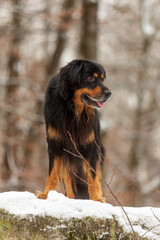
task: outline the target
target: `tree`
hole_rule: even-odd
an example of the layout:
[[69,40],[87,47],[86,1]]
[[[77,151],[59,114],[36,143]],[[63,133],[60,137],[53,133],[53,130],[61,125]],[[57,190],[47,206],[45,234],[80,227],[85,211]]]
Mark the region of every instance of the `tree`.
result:
[[4,144],[4,156],[3,163],[2,167],[4,168],[3,173],[4,171],[4,179],[9,180],[14,185],[18,185],[19,179],[19,171],[16,165],[18,161],[22,161],[19,159],[18,152],[19,152],[17,148],[19,147],[14,140],[16,137],[16,130],[17,132],[16,121],[17,117],[16,116],[12,114],[12,110],[13,106],[17,104],[18,101],[17,96],[17,88],[13,83],[19,80],[20,72],[20,63],[21,59],[20,54],[20,45],[22,40],[21,33],[21,18],[20,11],[21,1],[19,0],[13,0],[12,3],[12,13],[11,30],[10,35],[11,37],[9,50],[8,57],[8,80],[5,93],[5,98],[6,104],[9,108],[8,112],[6,112],[5,117],[6,121],[5,122],[5,128],[6,140]]
[[82,2],[82,23],[81,32],[80,51],[80,55],[85,59],[96,60],[97,58],[97,45],[98,27],[98,21],[97,17],[98,5],[98,1],[84,0]]
[[[143,157],[144,153],[143,154],[145,144],[142,144],[142,140],[143,127],[141,123],[141,120],[143,115],[146,110],[144,110],[144,99],[145,83],[148,79],[147,76],[147,72],[150,66],[149,66],[148,62],[149,54],[155,33],[154,27],[151,23],[150,19],[150,15],[149,6],[146,0],[139,0],[140,20],[140,26],[142,38],[141,56],[140,63],[140,67],[138,72],[137,81],[137,89],[136,87],[137,95],[137,109],[136,107],[134,122],[133,120],[135,134],[132,143],[129,162],[129,167],[131,171],[135,173],[136,176],[138,172],[138,167],[141,162],[143,161]],[[140,188],[139,184],[138,177],[135,177],[133,181],[129,181],[130,197],[132,204],[136,205],[137,198],[135,193],[135,189],[136,190],[140,192]]]
[[60,20],[57,31],[57,37],[56,42],[53,53],[52,53],[47,62],[47,68],[46,66],[47,74],[47,78],[48,76],[51,77],[56,72],[59,65],[60,60],[61,56],[66,44],[67,36],[66,34],[72,23],[72,14],[74,10],[73,8],[74,6],[75,0],[64,0]]

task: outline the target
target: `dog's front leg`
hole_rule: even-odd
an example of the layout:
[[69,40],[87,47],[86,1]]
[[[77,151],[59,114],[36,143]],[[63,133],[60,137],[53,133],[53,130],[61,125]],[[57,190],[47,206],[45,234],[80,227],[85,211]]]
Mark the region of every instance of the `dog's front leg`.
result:
[[96,167],[97,168],[93,171],[92,167],[90,167],[88,166],[87,170],[88,182],[88,186],[89,198],[92,200],[96,201],[105,202],[105,198],[102,197],[102,193],[101,180],[101,173],[100,160],[98,160]]
[[64,171],[64,183],[65,187],[66,195],[68,198],[75,198],[73,190],[73,186],[71,185],[73,185],[73,181],[72,181],[70,172],[69,167],[66,166],[66,167]]
[[61,167],[62,169],[62,161],[60,157],[56,157],[53,162],[53,165],[49,175],[47,179],[46,186],[43,194],[42,192],[38,193],[37,198],[44,199],[46,199],[48,195],[48,192],[52,190],[55,190],[57,186],[59,178],[60,172]]

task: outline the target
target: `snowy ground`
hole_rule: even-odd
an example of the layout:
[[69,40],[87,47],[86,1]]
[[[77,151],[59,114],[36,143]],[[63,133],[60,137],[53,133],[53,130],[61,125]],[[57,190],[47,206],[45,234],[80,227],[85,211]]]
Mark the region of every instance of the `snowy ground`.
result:
[[[62,194],[58,193],[55,191],[51,191],[48,196],[48,200],[43,200],[37,199],[33,193],[25,192],[8,192],[0,193],[0,209],[4,209],[10,213],[17,215],[21,217],[24,217],[30,214],[35,215],[46,216],[46,215],[64,219],[77,218],[92,217],[101,218],[105,218],[109,219],[115,217],[118,221],[125,229],[127,231],[131,231],[130,226],[121,207],[115,207],[111,205],[106,203],[102,203],[89,200],[79,200],[69,199]],[[140,236],[144,236],[154,240],[160,240],[160,208],[155,208],[147,207],[137,208],[125,207],[125,211],[126,211],[129,218],[132,223],[134,229]],[[147,229],[149,230],[147,233]]]

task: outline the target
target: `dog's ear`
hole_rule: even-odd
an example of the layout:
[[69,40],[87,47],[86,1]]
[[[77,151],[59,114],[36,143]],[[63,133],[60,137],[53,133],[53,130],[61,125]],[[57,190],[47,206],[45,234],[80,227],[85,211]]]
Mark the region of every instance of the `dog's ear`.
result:
[[67,100],[69,96],[68,95],[70,91],[69,92],[69,87],[70,89],[77,86],[81,83],[82,73],[83,67],[84,65],[83,60],[73,60],[73,61],[69,63],[65,66],[60,69],[59,77],[61,89],[60,88],[60,93],[62,97],[66,100]]
[[81,81],[83,65],[84,65],[83,60],[73,60],[73,61],[69,63],[65,66],[61,68],[60,73],[60,79],[66,80],[69,85],[79,85]]

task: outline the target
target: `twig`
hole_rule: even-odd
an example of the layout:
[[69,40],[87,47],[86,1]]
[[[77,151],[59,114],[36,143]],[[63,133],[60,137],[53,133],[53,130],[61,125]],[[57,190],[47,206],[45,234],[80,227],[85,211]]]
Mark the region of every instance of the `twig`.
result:
[[[69,131],[67,131],[67,135],[68,134],[71,141],[74,146],[75,149],[79,157],[79,158],[83,159],[88,166],[92,171],[96,173],[94,169],[92,167],[88,162],[79,151],[77,148],[76,144],[73,139]],[[71,151],[70,154],[74,155]],[[68,149],[67,151],[69,152]]]
[[90,186],[95,187],[93,184],[90,184],[86,181],[80,177],[74,172],[72,173],[78,178],[85,183]]
[[[105,182],[104,182],[107,187],[109,190],[111,194],[117,202],[121,208],[125,215],[128,221],[130,226],[133,233],[134,239],[138,240],[138,238],[134,230],[131,222],[124,208],[113,192],[109,185],[110,184],[108,184]],[[67,131],[67,135],[68,134],[71,141],[76,151],[80,158],[84,160],[87,165],[89,166],[92,171],[100,177],[93,168],[83,156],[79,151],[77,148],[76,144],[73,139],[69,131]],[[101,155],[101,156],[105,157],[102,154],[101,150],[98,144],[96,142],[96,145],[98,145],[98,148]],[[71,153],[73,152],[67,151],[71,154],[73,155],[75,155]]]
[[104,157],[105,159],[104,155],[102,153],[101,149],[100,148],[100,147],[96,141],[97,140],[94,141],[96,145],[101,156],[104,161]]
[[159,226],[160,226],[160,224],[158,224],[150,228],[142,235],[141,236],[139,240],[140,240],[149,232],[153,229]]
[[156,219],[160,222],[160,220],[155,214],[152,209],[151,207],[150,209]]
[[111,194],[115,199],[121,208],[125,215],[128,221],[132,231],[135,239],[138,240],[138,238],[134,230],[131,222],[129,218],[127,213],[126,212],[124,208],[116,196],[113,192],[109,185],[109,183],[108,185],[105,181],[104,183],[108,188]]
[[68,150],[64,148],[63,149],[64,151],[76,157],[83,159],[82,157],[76,154],[75,154]]
[[112,182],[113,178],[115,174],[115,168],[112,172],[112,174],[110,178],[110,180],[108,184],[110,185]]
[[[125,215],[128,221],[132,231],[135,239],[138,240],[138,238],[134,230],[131,222],[129,218],[127,213],[126,212],[124,208],[116,196],[113,192],[111,188],[110,189],[110,185],[109,185],[111,181],[109,183],[108,185],[104,180],[104,183],[107,187],[109,190],[111,194],[117,202],[121,208]],[[98,148],[100,154],[103,158],[104,160],[104,157],[101,151],[100,147],[97,143],[95,140],[95,142]],[[111,179],[112,181],[113,176],[112,175]]]
[[[126,216],[128,221],[129,221],[130,226],[133,232],[135,238],[138,239],[138,238],[134,230],[131,222],[126,212],[118,199],[114,194],[111,189],[110,186],[109,186],[113,178],[114,174],[112,174],[111,179],[108,185],[106,182],[104,182],[105,184],[108,188],[113,197],[114,197],[122,209]],[[160,224],[158,224],[154,226],[149,229],[141,236],[139,240],[140,240],[150,231],[156,227],[158,227]],[[104,157],[99,146],[95,140],[95,142],[99,150],[101,156],[104,158]],[[155,214],[152,209],[151,207],[150,209],[152,212],[155,218],[160,222],[160,220]]]

